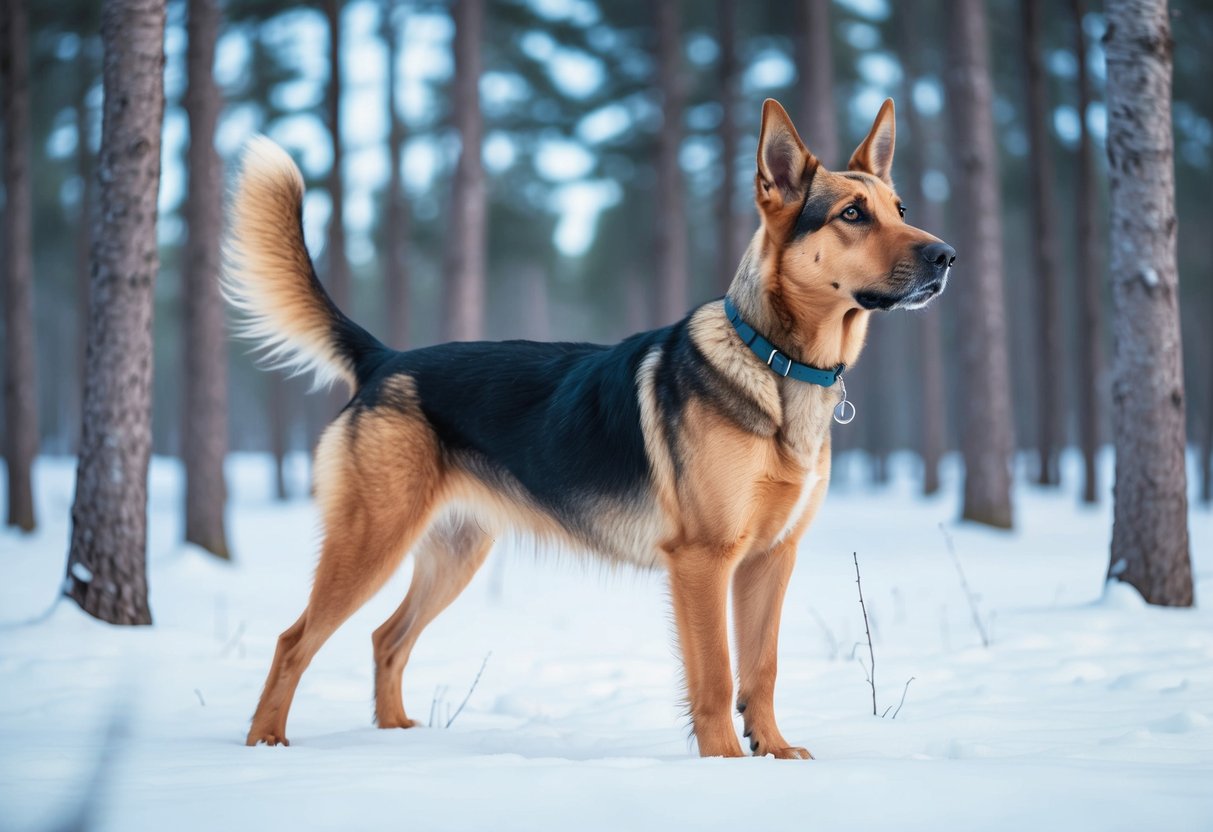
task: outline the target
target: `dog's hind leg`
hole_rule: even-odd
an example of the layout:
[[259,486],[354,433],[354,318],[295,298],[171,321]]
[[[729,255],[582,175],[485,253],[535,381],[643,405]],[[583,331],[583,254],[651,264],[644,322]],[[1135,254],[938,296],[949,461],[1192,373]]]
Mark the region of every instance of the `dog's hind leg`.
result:
[[374,409],[354,415],[349,411],[333,423],[322,438],[316,454],[316,491],[325,519],[325,536],[308,606],[299,620],[280,636],[271,668],[247,738],[247,744],[288,744],[285,735],[287,716],[299,679],[318,650],[335,630],[385,583],[428,524],[440,471],[437,441],[424,421],[401,412]]
[[376,723],[382,728],[411,728],[417,723],[406,715],[402,699],[402,675],[416,641],[425,627],[459,596],[485,561],[493,540],[474,519],[450,515],[435,522],[416,550],[412,582],[404,600],[395,612],[374,633]]

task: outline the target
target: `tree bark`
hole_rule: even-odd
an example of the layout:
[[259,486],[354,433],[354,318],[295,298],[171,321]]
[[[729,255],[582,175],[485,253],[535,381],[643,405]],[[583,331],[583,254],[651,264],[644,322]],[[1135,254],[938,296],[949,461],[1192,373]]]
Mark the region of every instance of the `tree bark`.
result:
[[[927,169],[927,153],[928,141],[926,125],[913,101],[913,86],[922,73],[921,52],[924,48],[919,33],[920,14],[913,12],[900,14],[894,23],[894,37],[903,69],[901,93],[904,102],[900,115],[908,130],[909,142],[903,141],[897,158],[904,160],[907,177],[898,181],[898,189],[908,201],[908,219],[913,224],[937,234],[942,232],[942,213],[938,204],[927,199],[922,187],[923,178]],[[940,490],[939,465],[946,448],[946,415],[943,367],[941,304],[937,301],[911,318],[915,338],[919,387],[920,423],[918,437],[918,448],[923,466],[922,492],[928,496]]]
[[896,356],[898,346],[894,342],[894,321],[886,319],[876,321],[877,326],[869,328],[862,377],[865,404],[871,406],[865,408],[864,432],[865,436],[863,446],[867,452],[870,463],[871,482],[878,486],[887,485],[890,477],[889,460],[893,445],[892,408],[894,399],[889,372],[891,366],[900,363]]
[[189,184],[184,211],[187,234],[182,273],[184,328],[183,429],[182,446],[186,480],[185,499],[185,541],[200,546],[221,559],[230,559],[225,527],[226,487],[223,468],[227,450],[227,362],[223,307],[219,287],[223,164],[214,146],[214,136],[222,102],[212,71],[221,15],[216,0],[188,0],[187,59],[188,86],[182,103],[189,119],[190,139],[187,159]]
[[289,419],[286,399],[288,393],[285,380],[278,372],[272,372],[268,379],[268,387],[269,433],[271,452],[274,462],[274,474],[275,496],[278,501],[285,501],[288,497],[285,470],[285,461],[288,448]]
[[1102,401],[1100,380],[1104,373],[1102,296],[1096,235],[1095,213],[1098,203],[1094,152],[1085,117],[1090,105],[1090,90],[1087,72],[1086,36],[1083,27],[1085,0],[1072,0],[1071,8],[1074,21],[1080,132],[1078,146],[1076,188],[1076,284],[1079,319],[1078,377],[1074,386],[1077,394],[1079,443],[1084,461],[1083,502],[1094,503],[1099,501],[1097,458],[1099,448]]
[[324,10],[328,24],[329,44],[329,77],[326,89],[326,118],[332,150],[332,161],[328,177],[328,186],[331,208],[327,229],[325,253],[330,295],[340,310],[351,315],[351,276],[347,257],[344,221],[344,185],[340,111],[342,92],[342,81],[340,60],[341,16],[344,0],[324,0]]
[[1014,447],[1003,278],[1000,187],[992,112],[992,89],[986,21],[983,0],[948,0],[944,9],[950,23],[947,86],[953,138],[960,239],[958,266],[953,284],[958,318],[960,373],[963,384],[961,446],[965,464],[963,519],[1007,529],[1013,524],[1010,462]]
[[399,23],[392,17],[397,4],[396,0],[383,0],[381,7],[381,35],[388,53],[387,106],[389,117],[388,147],[389,169],[383,230],[383,246],[385,294],[388,308],[386,327],[389,345],[399,349],[407,349],[409,342],[409,275],[407,261],[407,242],[409,235],[409,213],[404,194],[401,164],[405,133],[397,101],[397,75],[400,46]]
[[[1213,361],[1207,361],[1206,370],[1209,374],[1204,419],[1203,437],[1200,445],[1201,461],[1201,502],[1207,506],[1213,503]],[[1209,291],[1209,298],[1213,302],[1213,291]]]
[[[82,38],[77,56],[78,86],[75,104],[77,137],[76,160],[80,191],[75,238],[76,314],[75,373],[71,387],[69,424],[78,426],[82,419],[82,400],[87,342],[88,298],[91,268],[90,259],[91,236],[94,220],[94,153],[92,149],[92,114],[87,99],[95,78],[94,62],[88,46],[92,38]],[[80,435],[73,430],[68,446],[74,451],[78,451]]]
[[721,97],[721,181],[718,207],[718,259],[716,279],[716,293],[724,295],[735,275],[741,257],[734,209],[734,199],[736,192],[736,166],[738,151],[738,140],[736,120],[736,104],[738,96],[738,71],[735,30],[736,20],[736,0],[718,0],[718,36],[720,52],[719,64]]
[[802,127],[801,133],[813,153],[830,169],[845,163],[840,157],[838,120],[833,95],[834,79],[829,7],[831,0],[798,0],[799,18],[794,46],[800,96],[798,124]]
[[93,239],[93,263],[82,443],[78,464],[65,592],[92,616],[117,624],[150,624],[146,577],[147,470],[150,447],[153,288],[159,264],[156,231],[163,108],[165,0],[106,0],[102,12],[104,106],[102,140],[98,166],[99,216]]
[[1113,308],[1113,433],[1116,452],[1116,471],[1110,577],[1129,583],[1151,604],[1188,607],[1194,602],[1189,551],[1185,458],[1185,419],[1176,241],[1176,225],[1171,108],[1172,80],[1172,44],[1166,0],[1110,0],[1106,5],[1107,104],[1111,218],[1110,225]]
[[547,341],[551,339],[548,281],[546,269],[539,261],[520,263],[515,269],[514,285],[521,305],[517,315],[521,330],[521,337],[537,341]]
[[28,21],[25,0],[0,0],[0,86],[4,127],[3,170],[5,197],[2,264],[4,312],[4,433],[3,450],[7,473],[7,524],[29,533],[36,525],[32,485],[32,464],[39,448],[34,328],[32,215],[29,89]]
[[1065,354],[1061,324],[1058,239],[1054,189],[1056,182],[1049,126],[1052,110],[1049,104],[1041,38],[1041,19],[1043,11],[1041,0],[1021,0],[1022,39],[1027,123],[1030,148],[1028,164],[1030,174],[1031,234],[1035,272],[1036,313],[1034,317],[1038,372],[1034,386],[1037,407],[1038,485],[1055,486],[1060,484],[1059,455],[1064,439],[1064,396]]
[[687,223],[682,173],[679,158],[683,135],[682,125],[685,102],[680,23],[678,0],[657,0],[654,8],[656,13],[658,86],[662,104],[662,124],[658,138],[656,211],[658,307],[661,325],[679,320],[686,314],[689,294]]
[[486,223],[487,219],[486,186],[481,157],[483,128],[478,85],[481,74],[481,51],[484,16],[484,0],[454,0],[453,13],[455,24],[454,47],[455,71],[452,93],[456,128],[460,138],[460,151],[454,178],[444,257],[443,303],[444,340],[479,340],[484,334],[485,296]]

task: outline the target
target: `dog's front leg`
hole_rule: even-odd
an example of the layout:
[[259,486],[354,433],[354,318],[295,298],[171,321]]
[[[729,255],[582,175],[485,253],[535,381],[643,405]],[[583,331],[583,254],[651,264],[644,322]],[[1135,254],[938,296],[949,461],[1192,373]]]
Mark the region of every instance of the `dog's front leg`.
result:
[[755,552],[740,563],[733,578],[733,599],[740,682],[736,709],[742,714],[751,750],[757,756],[771,755],[787,759],[812,759],[806,748],[790,746],[777,727],[774,714],[773,699],[777,667],[777,647],[782,603],[795,560],[796,541],[784,541],[768,552]]
[[727,592],[735,560],[730,553],[699,546],[685,546],[668,553],[668,563],[672,598],[685,668],[689,708],[694,731],[701,756],[742,757],[742,751],[732,719],[731,704],[733,689],[727,630]]

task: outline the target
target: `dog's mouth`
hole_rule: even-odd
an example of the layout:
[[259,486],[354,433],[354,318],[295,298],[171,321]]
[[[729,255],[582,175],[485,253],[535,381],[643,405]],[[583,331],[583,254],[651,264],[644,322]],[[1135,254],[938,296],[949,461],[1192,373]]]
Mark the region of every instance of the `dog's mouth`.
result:
[[863,290],[852,293],[855,300],[862,308],[871,311],[880,310],[887,311],[895,309],[918,309],[924,307],[944,290],[950,269],[941,276],[933,276],[927,280],[914,283],[908,291],[897,293],[874,290]]

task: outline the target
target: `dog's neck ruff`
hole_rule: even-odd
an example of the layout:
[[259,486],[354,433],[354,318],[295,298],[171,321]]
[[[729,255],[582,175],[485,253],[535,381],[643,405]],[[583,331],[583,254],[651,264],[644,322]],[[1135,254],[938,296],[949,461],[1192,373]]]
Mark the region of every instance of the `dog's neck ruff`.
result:
[[841,379],[845,365],[839,364],[831,369],[823,369],[799,362],[790,358],[743,320],[740,312],[730,297],[726,295],[724,299],[724,306],[727,317],[744,344],[778,376],[790,378],[824,387],[831,387]]

